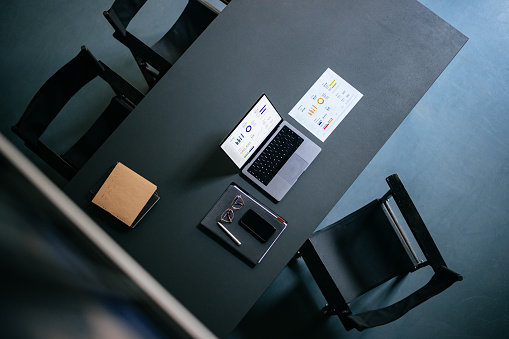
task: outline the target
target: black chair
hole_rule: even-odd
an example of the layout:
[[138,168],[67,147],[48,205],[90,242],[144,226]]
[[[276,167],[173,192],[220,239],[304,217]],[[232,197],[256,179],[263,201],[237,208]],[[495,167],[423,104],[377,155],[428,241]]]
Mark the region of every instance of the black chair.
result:
[[[97,60],[86,47],[82,46],[79,54],[49,78],[36,94],[28,106],[18,123],[11,130],[24,141],[26,146],[34,152],[67,180],[70,180],[124,119],[143,98],[143,94],[103,63]],[[111,100],[107,107],[92,125],[75,144],[62,154],[58,155],[43,143],[40,138],[54,119],[73,96],[91,81],[98,77],[102,78],[113,90],[116,94]]]
[[126,30],[128,25],[147,0],[116,0],[108,11],[104,11],[104,15],[115,30],[113,36],[123,44],[130,49],[142,73],[150,88],[152,88],[157,82],[170,68],[217,16],[217,14],[200,3],[196,0],[190,0],[183,11],[179,18],[170,29],[156,44],[151,47],[148,46]]
[[[446,264],[425,225],[397,174],[393,174],[386,179],[390,189],[383,198],[372,202],[337,222],[314,233],[305,243],[299,251],[325,298],[328,304],[324,309],[326,313],[338,315],[346,330],[356,329],[360,331],[364,329],[389,323],[399,318],[416,306],[443,291],[455,282],[462,280],[462,276],[448,269]],[[349,306],[350,302],[366,292],[393,278],[412,272],[428,265],[434,270],[434,275],[428,283],[402,300],[390,306],[357,314],[353,314]],[[408,226],[426,259],[421,261],[387,201],[392,195]]]

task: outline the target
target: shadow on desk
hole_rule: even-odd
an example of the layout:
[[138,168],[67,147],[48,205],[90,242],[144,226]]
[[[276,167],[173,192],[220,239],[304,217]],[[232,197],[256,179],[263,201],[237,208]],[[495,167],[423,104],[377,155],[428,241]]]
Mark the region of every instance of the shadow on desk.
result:
[[[189,160],[182,169],[183,173],[189,173],[186,177],[187,183],[191,185],[199,185],[203,182],[215,178],[231,176],[240,172],[233,162],[231,161],[220,147],[219,144],[223,137],[224,136],[215,135],[203,138],[203,142],[194,151],[189,153]],[[203,159],[198,159],[199,163],[196,163],[193,158],[193,154],[202,154],[204,153],[208,155]]]
[[225,245],[222,239],[218,237],[218,236],[201,224],[199,224],[198,227],[205,234],[209,236],[211,241],[213,241],[218,245],[222,247],[223,249],[227,251],[232,255],[236,257],[247,265],[253,269],[256,265],[253,264],[246,259],[238,252],[234,250],[230,247]]
[[276,279],[266,292],[228,337],[228,339],[275,338],[293,338],[297,339],[318,338],[330,338],[334,336],[326,331],[335,326],[330,326],[329,322],[337,322],[337,326],[342,326],[337,318],[325,316],[320,310],[321,306],[320,301],[316,297],[321,298],[320,294],[310,290],[305,281],[312,279],[301,259],[291,262],[280,274],[285,279]]

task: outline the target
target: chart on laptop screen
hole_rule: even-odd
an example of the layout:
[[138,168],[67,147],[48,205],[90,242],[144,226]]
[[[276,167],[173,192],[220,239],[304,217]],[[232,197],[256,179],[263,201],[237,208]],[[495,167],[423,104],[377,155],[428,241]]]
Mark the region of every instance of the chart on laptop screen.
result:
[[262,96],[262,98],[255,104],[223,142],[221,147],[230,157],[239,168],[243,166],[251,156],[277,126],[282,119],[270,102],[266,96]]

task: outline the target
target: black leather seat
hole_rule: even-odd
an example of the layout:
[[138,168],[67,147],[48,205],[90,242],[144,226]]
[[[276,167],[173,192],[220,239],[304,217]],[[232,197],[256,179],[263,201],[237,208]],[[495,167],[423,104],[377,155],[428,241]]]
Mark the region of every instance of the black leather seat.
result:
[[[390,189],[382,198],[372,202],[337,222],[314,233],[305,243],[299,251],[328,303],[324,310],[329,314],[337,315],[347,330],[354,328],[360,331],[364,329],[389,323],[399,318],[416,306],[443,291],[455,282],[462,280],[462,276],[448,269],[446,264],[402,183],[398,175],[394,174],[387,178]],[[434,275],[428,283],[404,299],[384,308],[354,314],[350,308],[350,302],[372,289],[391,279],[419,269],[429,265],[434,270]],[[421,259],[387,201],[392,195],[408,226],[426,259]]]

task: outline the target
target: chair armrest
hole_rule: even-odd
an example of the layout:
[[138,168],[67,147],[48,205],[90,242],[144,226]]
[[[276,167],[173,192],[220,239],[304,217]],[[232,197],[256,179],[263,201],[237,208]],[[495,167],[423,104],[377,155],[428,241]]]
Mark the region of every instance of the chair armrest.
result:
[[447,266],[427,228],[409,195],[399,177],[397,173],[385,178],[390,188],[391,194],[395,201],[408,226],[415,238],[428,262],[432,266]]
[[361,331],[365,329],[386,324],[399,318],[415,307],[434,296],[442,292],[457,281],[461,281],[463,277],[448,268],[443,266],[434,267],[435,273],[428,283],[407,297],[389,306],[379,309],[356,314],[351,314],[343,317],[342,321],[350,327]]

